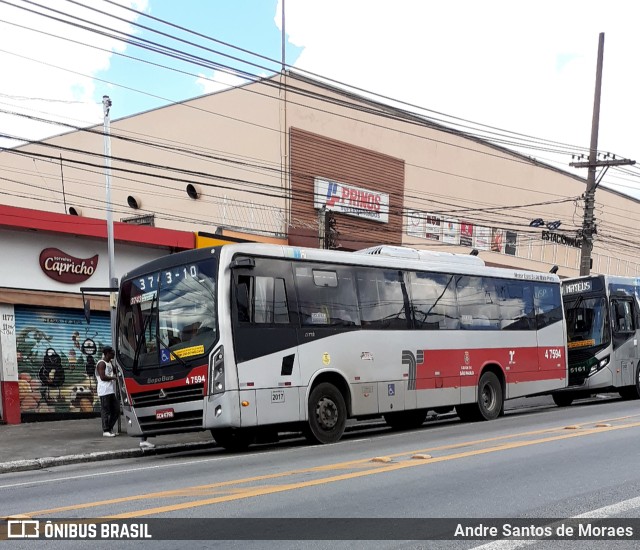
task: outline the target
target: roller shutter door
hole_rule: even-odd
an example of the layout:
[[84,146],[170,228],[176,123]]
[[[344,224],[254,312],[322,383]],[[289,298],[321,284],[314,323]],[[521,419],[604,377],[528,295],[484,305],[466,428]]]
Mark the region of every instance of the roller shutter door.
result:
[[15,306],[16,338],[21,413],[30,417],[40,415],[44,417],[65,416],[82,413],[99,413],[99,400],[96,394],[95,365],[101,356],[103,347],[111,343],[109,313],[92,313],[90,325],[86,323],[83,311],[72,309],[40,308]]

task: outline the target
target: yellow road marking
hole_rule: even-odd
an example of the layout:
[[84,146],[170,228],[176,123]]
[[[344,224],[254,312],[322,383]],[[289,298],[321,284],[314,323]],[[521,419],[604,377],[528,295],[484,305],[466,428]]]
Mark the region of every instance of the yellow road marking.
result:
[[123,519],[141,517],[222,503],[270,494],[274,494],[297,489],[312,487],[329,483],[354,479],[375,474],[383,473],[440,462],[485,454],[571,438],[640,426],[640,422],[606,428],[598,428],[533,440],[508,443],[488,448],[437,457],[423,461],[409,460],[390,464],[377,468],[356,472],[347,473],[329,477],[271,487],[263,487],[249,488],[245,491],[237,494],[218,497],[197,501],[163,506],[142,510],[106,516],[102,519]]
[[[360,467],[371,467],[370,458],[356,460],[307,468],[257,476],[180,489],[143,494],[91,502],[82,504],[59,507],[31,512],[30,516],[44,516],[69,511],[101,506],[156,498],[185,496],[186,493],[196,490],[216,489],[230,486],[275,479],[290,476],[302,474]],[[409,451],[387,455],[391,458],[395,458],[415,454],[422,454],[474,446],[521,437],[551,433],[562,431],[565,427],[557,427],[475,440],[417,450]]]
[[[607,427],[586,428],[569,434],[561,427],[483,439],[413,451],[407,451],[390,455],[390,457],[409,457],[406,461],[372,464],[369,458],[303,469],[226,481],[205,485],[125,497],[36,511],[25,515],[29,517],[50,515],[72,510],[77,510],[120,503],[171,497],[193,498],[207,494],[218,494],[212,498],[163,506],[111,516],[107,518],[129,518],[145,516],[243,499],[341,481],[418,466],[480,455],[538,444],[610,431],[640,426],[640,422]],[[351,468],[363,468],[363,470],[346,472],[342,474],[300,482],[254,487],[238,487],[238,485],[282,478],[308,473],[316,473]],[[506,442],[490,447],[416,460],[410,457],[435,451],[449,450],[518,438],[544,434],[551,436],[536,439]],[[633,417],[622,417],[614,420],[628,419]]]

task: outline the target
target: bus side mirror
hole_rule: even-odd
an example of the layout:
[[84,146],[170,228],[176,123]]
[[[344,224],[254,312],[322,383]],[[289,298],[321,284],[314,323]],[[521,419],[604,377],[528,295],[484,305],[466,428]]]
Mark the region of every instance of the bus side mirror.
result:
[[248,257],[240,257],[233,260],[230,265],[230,269],[241,268],[255,268],[255,259]]

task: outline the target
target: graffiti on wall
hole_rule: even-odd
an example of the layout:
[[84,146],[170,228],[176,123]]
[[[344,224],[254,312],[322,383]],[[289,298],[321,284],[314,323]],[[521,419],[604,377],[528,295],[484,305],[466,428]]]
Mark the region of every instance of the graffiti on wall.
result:
[[81,312],[70,310],[38,310],[17,311],[17,326],[16,341],[21,413],[41,414],[54,413],[86,413],[99,412],[99,401],[96,391],[95,369],[103,348],[110,340],[109,319],[92,318],[92,325],[87,325]]

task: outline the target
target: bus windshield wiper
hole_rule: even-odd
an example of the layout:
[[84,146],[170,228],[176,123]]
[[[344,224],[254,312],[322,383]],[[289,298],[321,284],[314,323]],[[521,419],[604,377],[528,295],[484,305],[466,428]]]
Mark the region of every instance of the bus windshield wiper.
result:
[[572,306],[568,308],[568,311],[572,311],[578,308],[584,301],[584,295],[583,297],[582,295],[578,297],[574,304],[570,305]]
[[137,341],[133,359],[133,371],[136,375],[139,372],[138,365],[139,356],[141,351],[141,346],[144,339],[145,341],[145,333],[154,312],[154,307],[156,299],[157,294],[155,294],[152,299],[148,315],[145,320],[140,334]]

